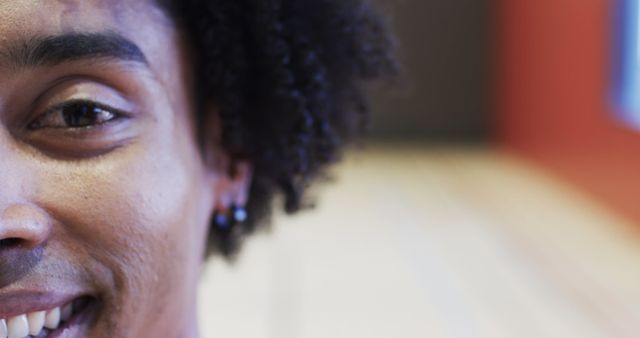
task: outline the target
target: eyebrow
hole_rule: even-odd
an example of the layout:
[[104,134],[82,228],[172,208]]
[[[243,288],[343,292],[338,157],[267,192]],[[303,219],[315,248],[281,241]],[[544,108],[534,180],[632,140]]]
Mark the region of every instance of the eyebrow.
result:
[[0,56],[16,68],[30,68],[40,66],[54,66],[67,62],[97,59],[110,59],[135,62],[148,65],[147,59],[139,47],[132,41],[114,32],[104,33],[70,33],[61,35],[37,37],[11,44],[4,50],[0,52]]

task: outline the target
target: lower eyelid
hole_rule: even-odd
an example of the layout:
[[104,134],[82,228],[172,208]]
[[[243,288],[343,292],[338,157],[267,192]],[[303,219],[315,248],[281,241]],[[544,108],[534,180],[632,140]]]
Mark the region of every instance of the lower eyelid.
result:
[[43,129],[34,131],[23,141],[39,153],[51,158],[66,160],[81,159],[86,159],[107,154],[117,149],[126,147],[134,142],[138,138],[136,129],[127,123],[127,117],[120,121],[116,121],[111,125],[101,125],[89,128],[63,129]]

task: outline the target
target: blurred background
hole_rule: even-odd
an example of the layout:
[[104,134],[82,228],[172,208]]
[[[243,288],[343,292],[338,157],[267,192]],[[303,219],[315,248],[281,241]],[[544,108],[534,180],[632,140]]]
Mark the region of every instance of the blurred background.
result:
[[377,0],[397,33],[404,72],[398,89],[376,91],[374,123],[370,138],[362,148],[349,154],[333,172],[336,181],[316,188],[317,208],[291,218],[277,214],[273,231],[252,237],[234,266],[215,258],[206,265],[201,286],[200,318],[204,337],[246,338],[519,337],[640,337],[640,327],[640,94],[640,5],[634,0]]

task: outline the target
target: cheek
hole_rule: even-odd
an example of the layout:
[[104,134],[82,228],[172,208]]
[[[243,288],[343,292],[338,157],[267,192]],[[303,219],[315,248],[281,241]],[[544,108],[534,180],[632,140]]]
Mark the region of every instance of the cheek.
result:
[[168,140],[142,144],[111,154],[92,164],[71,165],[62,163],[51,167],[42,182],[40,196],[47,198],[39,203],[52,210],[60,224],[54,233],[58,240],[72,246],[86,246],[91,255],[77,260],[92,260],[91,264],[100,264],[111,276],[95,276],[110,281],[110,285],[103,285],[107,299],[117,311],[108,311],[113,315],[119,313],[119,319],[112,318],[119,326],[140,325],[135,323],[123,324],[135,314],[136,321],[144,322],[143,318],[158,318],[158,309],[167,309],[166,317],[177,317],[184,309],[180,303],[192,298],[190,293],[197,281],[205,243],[208,218],[213,204],[204,186],[205,175],[199,166],[198,155],[189,144],[175,143],[176,137]]

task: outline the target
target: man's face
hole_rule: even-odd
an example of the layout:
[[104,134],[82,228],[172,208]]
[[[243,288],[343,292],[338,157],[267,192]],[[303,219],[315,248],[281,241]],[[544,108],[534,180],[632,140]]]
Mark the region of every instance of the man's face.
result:
[[68,312],[69,304],[76,304],[55,329],[41,330],[38,337],[186,337],[195,334],[195,292],[205,241],[208,221],[218,197],[219,177],[202,162],[197,143],[192,113],[191,80],[185,48],[174,24],[165,13],[147,1],[119,0],[3,0],[0,7],[0,316],[15,335],[29,325],[36,331],[44,319],[54,328],[56,307]]

